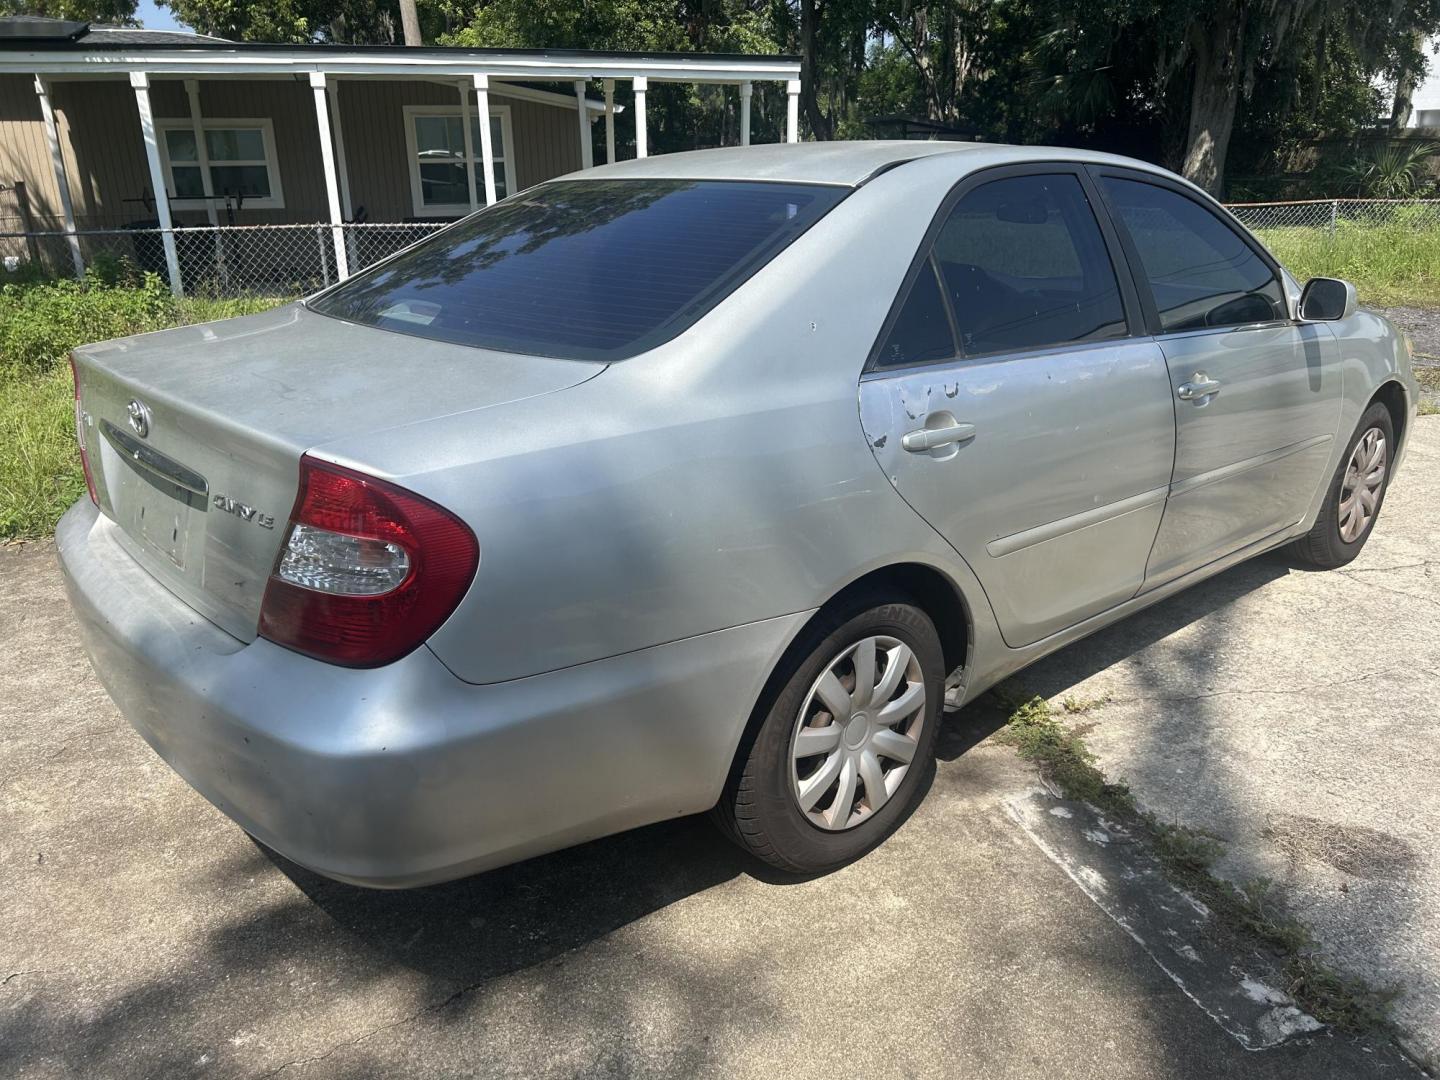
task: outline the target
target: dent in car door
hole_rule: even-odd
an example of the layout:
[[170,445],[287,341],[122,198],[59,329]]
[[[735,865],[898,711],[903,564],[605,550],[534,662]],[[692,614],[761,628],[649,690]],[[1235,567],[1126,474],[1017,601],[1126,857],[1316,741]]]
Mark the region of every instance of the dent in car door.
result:
[[956,548],[980,579],[1008,645],[1027,645],[1126,600],[1138,591],[1163,508],[1173,460],[1174,424],[1165,359],[1153,341],[1127,338],[1131,294],[1114,271],[1102,233],[1078,176],[1027,173],[960,188],[928,252],[917,262],[860,388],[862,424],[879,463],[901,496]]
[[1175,410],[1176,452],[1171,491],[1146,574],[1146,588],[1158,585],[1301,521],[1326,470],[1340,407],[1338,347],[1328,327],[1292,321],[1278,269],[1270,258],[1218,210],[1187,189],[1152,176],[1103,169],[1098,180],[1140,284],[1142,301],[1168,364]]
[[[1174,438],[1164,360],[1154,343],[1136,341],[1057,353],[957,363],[889,377],[868,377],[861,385],[862,422],[879,463],[900,494],[957,549],[981,581],[1008,645],[1025,646],[1126,600],[1138,592],[1164,505]],[[904,448],[905,434],[952,423],[973,425],[974,435],[966,441],[915,453]]]

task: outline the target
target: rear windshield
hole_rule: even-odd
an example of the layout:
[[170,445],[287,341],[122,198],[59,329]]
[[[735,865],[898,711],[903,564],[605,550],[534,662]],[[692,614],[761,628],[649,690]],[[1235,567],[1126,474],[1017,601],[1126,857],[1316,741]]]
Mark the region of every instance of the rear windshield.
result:
[[591,360],[621,360],[670,339],[713,307],[843,198],[845,188],[772,183],[662,180],[585,180],[544,184],[481,212],[311,302],[314,311],[353,322],[435,340],[508,351]]

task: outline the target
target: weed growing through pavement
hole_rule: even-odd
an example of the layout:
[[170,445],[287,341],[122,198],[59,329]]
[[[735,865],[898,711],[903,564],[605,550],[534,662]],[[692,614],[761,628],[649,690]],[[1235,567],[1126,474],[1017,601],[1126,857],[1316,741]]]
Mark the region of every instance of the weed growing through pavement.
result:
[[[1216,876],[1211,868],[1224,851],[1222,839],[1204,831],[1162,821],[1139,807],[1127,784],[1107,780],[1081,735],[1058,718],[1043,698],[1007,702],[1010,718],[997,737],[1039,768],[1046,780],[1069,799],[1086,802],[1145,839],[1171,881],[1206,904],[1223,926],[1280,956],[1288,994],[1319,1021],[1351,1034],[1392,1032],[1388,1009],[1398,990],[1378,989],[1335,972],[1317,956],[1314,941],[1304,926],[1282,910],[1271,882],[1262,878],[1237,886]],[[1066,697],[1061,706],[1066,714],[1088,714],[1109,699],[1089,701]]]

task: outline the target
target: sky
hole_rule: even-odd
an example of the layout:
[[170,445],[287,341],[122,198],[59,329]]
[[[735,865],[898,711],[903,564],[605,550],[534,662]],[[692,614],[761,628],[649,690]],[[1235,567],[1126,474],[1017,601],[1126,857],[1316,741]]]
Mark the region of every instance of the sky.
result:
[[136,17],[145,28],[159,30],[180,28],[172,12],[167,8],[158,7],[154,0],[139,0]]

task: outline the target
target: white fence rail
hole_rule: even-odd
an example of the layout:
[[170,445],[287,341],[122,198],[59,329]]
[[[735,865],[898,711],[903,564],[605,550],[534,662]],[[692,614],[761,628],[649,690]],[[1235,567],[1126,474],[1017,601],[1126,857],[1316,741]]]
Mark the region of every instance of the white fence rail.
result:
[[[190,294],[224,296],[246,295],[301,296],[337,280],[333,227],[327,223],[307,224],[175,228],[173,232],[180,273],[179,291]],[[90,268],[154,273],[169,282],[163,230],[155,228],[28,232],[0,232],[0,257],[7,272],[36,272],[55,277],[75,275],[77,264]],[[1440,200],[1331,200],[1231,204],[1230,209],[1244,225],[1259,232],[1277,229],[1318,229],[1332,236],[1344,229],[1397,225],[1418,230],[1434,230],[1440,246]],[[411,223],[366,223],[341,226],[349,272],[353,273],[432,234],[444,224],[415,222]]]

